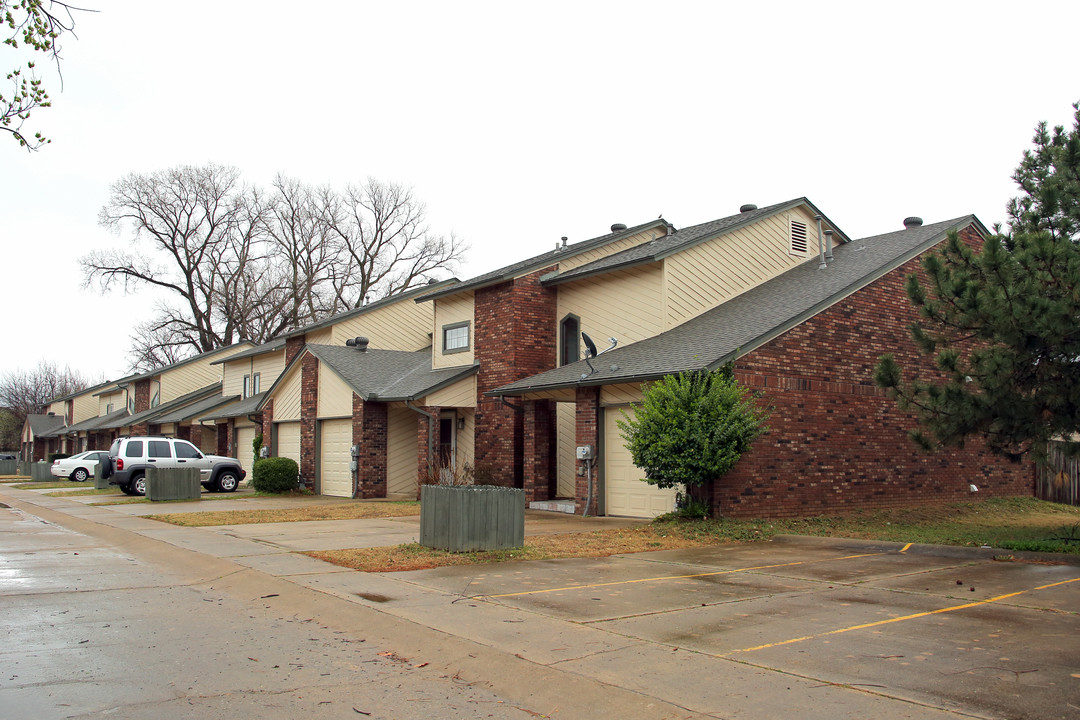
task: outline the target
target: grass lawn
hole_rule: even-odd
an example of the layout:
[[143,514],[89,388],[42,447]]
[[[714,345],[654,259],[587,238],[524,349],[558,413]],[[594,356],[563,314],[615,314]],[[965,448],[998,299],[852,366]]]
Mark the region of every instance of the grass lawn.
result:
[[639,527],[569,534],[527,537],[524,548],[491,552],[451,553],[412,544],[391,547],[311,552],[305,554],[334,564],[370,572],[399,571],[454,565],[577,557],[599,557],[625,553],[694,547],[730,542],[764,541],[779,533],[965,546],[989,546],[1010,550],[1032,550],[1080,554],[1080,509],[1021,497],[966,503],[854,513],[846,515],[784,520],[717,520],[695,521],[661,519]]
[[[182,526],[195,527],[282,522],[400,517],[420,515],[420,502],[379,502],[342,503],[330,505],[313,505],[309,507],[280,509],[262,509],[164,514],[145,516],[151,519]],[[227,494],[214,497],[227,498]]]
[[18,489],[50,489],[73,488],[84,488],[88,487],[93,488],[93,480],[87,482],[77,482],[66,480],[21,482],[11,486]]

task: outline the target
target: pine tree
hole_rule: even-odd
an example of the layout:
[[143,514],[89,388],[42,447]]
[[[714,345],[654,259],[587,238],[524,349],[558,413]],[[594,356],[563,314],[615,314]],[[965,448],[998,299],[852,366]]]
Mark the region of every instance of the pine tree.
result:
[[907,379],[892,355],[880,357],[874,380],[896,398],[902,408],[915,411],[922,427],[911,436],[927,450],[942,445],[962,446],[967,438],[981,436],[993,452],[1017,459],[1028,453],[1041,457],[1050,439],[1070,437],[1080,429],[1080,106],[1078,102],[1071,132],[1058,125],[1051,136],[1044,122],[1037,125],[1033,149],[1027,151],[1013,176],[1022,194],[1008,203],[1009,232],[1003,235],[999,226],[978,251],[964,244],[953,232],[941,252],[924,257],[925,285],[916,275],[908,278],[906,290],[922,319],[911,326],[911,334],[921,354],[934,358],[939,375]]

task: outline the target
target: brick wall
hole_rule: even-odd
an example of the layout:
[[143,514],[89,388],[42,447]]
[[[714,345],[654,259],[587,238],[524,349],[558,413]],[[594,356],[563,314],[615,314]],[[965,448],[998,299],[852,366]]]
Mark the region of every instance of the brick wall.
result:
[[[575,430],[576,446],[590,445],[595,448],[599,447],[599,425],[600,387],[593,386],[576,388],[576,403]],[[575,512],[581,514],[585,509],[586,502],[589,495],[588,478],[585,461],[575,460],[576,483],[575,492]],[[589,515],[594,514],[598,506],[599,484],[595,465],[591,474],[594,485],[592,501],[588,510]]]
[[387,497],[387,461],[388,415],[386,403],[365,402],[354,393],[352,406],[352,442],[359,447],[357,479],[357,494],[363,498]]
[[[524,464],[525,420],[523,413],[483,394],[489,390],[555,367],[557,342],[557,298],[555,290],[542,287],[538,278],[558,266],[552,266],[502,284],[477,290],[474,296],[474,355],[480,366],[477,378],[477,406],[475,418],[475,466],[491,474],[493,484],[523,487],[525,473]],[[555,432],[554,412],[534,415],[532,422],[538,423],[529,431],[536,436],[553,437]],[[533,486],[544,482],[533,477]],[[552,463],[546,472],[555,473]]]
[[[948,448],[927,455],[906,436],[917,424],[913,415],[905,413],[874,384],[871,374],[879,356],[890,351],[905,370],[933,371],[932,363],[918,354],[907,328],[917,315],[904,290],[905,277],[921,269],[916,258],[735,363],[739,382],[762,392],[761,402],[772,407],[771,432],[759,439],[731,472],[713,486],[713,502],[726,517],[790,517],[857,508],[879,508],[930,502],[958,501],[970,498],[969,484],[978,485],[979,497],[1033,494],[1034,473],[1031,463],[1018,464],[984,453],[981,441],[969,441],[964,449]],[[979,236],[968,229],[964,241],[977,246]]]
[[296,357],[305,345],[305,336],[300,336],[296,337],[288,338],[285,345],[285,361],[286,367]]
[[318,391],[319,360],[309,353],[301,359],[301,453],[300,471],[309,489],[314,489],[316,456],[315,434],[317,413]]
[[[437,418],[432,420],[422,414],[417,414],[417,465],[418,485],[417,490],[419,498],[419,485],[437,482],[438,446],[439,436],[438,419],[442,408],[435,406],[425,406],[419,408]],[[431,433],[429,438],[429,427],[431,427]]]
[[526,401],[523,421],[524,429],[523,484],[528,502],[553,499],[557,491],[557,461],[556,456],[557,446],[555,434],[543,430],[553,425],[555,412],[555,403],[550,400]]
[[231,423],[228,421],[223,421],[216,424],[217,429],[216,436],[216,455],[229,456],[230,452],[229,443],[231,439],[230,434],[230,427]]

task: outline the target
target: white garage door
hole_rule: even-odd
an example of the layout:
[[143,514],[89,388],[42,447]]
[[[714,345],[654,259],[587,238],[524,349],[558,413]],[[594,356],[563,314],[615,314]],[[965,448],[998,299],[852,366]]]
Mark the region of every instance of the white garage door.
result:
[[288,457],[300,464],[301,453],[300,431],[301,427],[300,422],[282,422],[276,424],[277,432],[276,447],[273,454],[278,457]]
[[617,407],[605,410],[604,459],[605,511],[606,515],[651,518],[673,510],[677,489],[660,489],[643,481],[644,472],[635,466],[621,436],[621,432],[616,423],[623,416]]
[[352,479],[349,467],[351,459],[350,450],[352,443],[352,419],[347,419],[320,421],[320,452],[319,456],[320,494],[333,496],[352,497]]
[[254,425],[247,427],[239,427],[235,428],[236,447],[237,459],[239,459],[242,467],[247,473],[247,477],[251,478],[254,457],[253,452],[253,443],[256,433],[256,429]]

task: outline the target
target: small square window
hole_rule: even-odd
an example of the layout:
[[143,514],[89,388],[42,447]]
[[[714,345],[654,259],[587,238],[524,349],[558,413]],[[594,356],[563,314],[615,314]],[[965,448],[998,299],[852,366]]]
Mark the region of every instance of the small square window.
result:
[[466,322],[443,326],[443,352],[446,354],[468,351],[470,346],[469,335],[470,324]]

